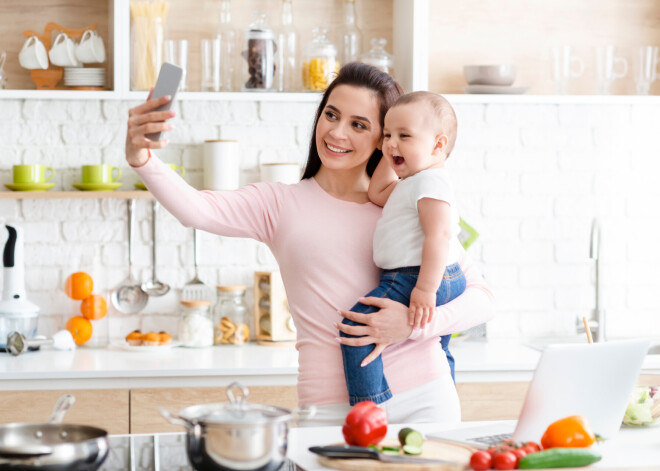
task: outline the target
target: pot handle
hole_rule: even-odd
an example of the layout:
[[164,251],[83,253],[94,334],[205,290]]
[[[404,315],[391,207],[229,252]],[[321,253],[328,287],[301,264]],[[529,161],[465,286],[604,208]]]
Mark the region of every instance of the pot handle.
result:
[[71,407],[75,402],[75,397],[70,394],[65,394],[59,398],[49,418],[48,417],[47,423],[52,424],[58,424],[62,423],[63,418],[65,414]]
[[302,420],[302,422],[315,416],[317,409],[315,405],[308,404],[304,404],[302,407],[292,410],[293,421],[298,425]]
[[191,427],[195,425],[194,423],[178,415],[170,413],[169,411],[162,407],[158,407],[160,414],[169,422],[174,425],[180,425],[186,427]]
[[52,448],[46,446],[32,445],[34,446],[26,445],[28,446],[5,447],[0,445],[0,457],[7,458],[28,458],[44,456],[52,454],[53,452]]

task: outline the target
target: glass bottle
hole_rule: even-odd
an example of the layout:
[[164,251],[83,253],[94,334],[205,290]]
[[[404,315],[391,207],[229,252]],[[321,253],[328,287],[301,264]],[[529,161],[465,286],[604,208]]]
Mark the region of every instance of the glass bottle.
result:
[[337,49],[326,37],[327,29],[315,28],[313,32],[314,39],[306,46],[302,62],[302,76],[304,89],[310,91],[324,91],[334,78],[339,69],[339,63],[337,59]]
[[214,345],[226,344],[243,345],[249,341],[250,337],[248,310],[245,300],[246,286],[242,285],[218,285],[217,290],[218,300],[214,310]]
[[275,76],[275,56],[277,49],[275,42],[275,34],[265,23],[266,14],[257,14],[255,20],[248,28],[245,32],[244,49],[241,54],[245,62],[243,66],[242,81],[242,90],[247,91],[273,91],[276,89]]
[[360,56],[360,61],[372,65],[380,70],[393,76],[394,75],[393,64],[393,56],[386,51],[385,48],[387,40],[383,38],[373,38],[371,41],[371,49]]
[[209,310],[210,308],[210,301],[204,300],[180,300],[182,319],[179,324],[179,340],[184,347],[205,347],[213,345],[213,324]]
[[343,65],[358,60],[359,55],[361,52],[361,33],[356,24],[355,4],[355,0],[345,0],[344,7],[344,23],[341,30],[340,63]]
[[278,33],[277,43],[278,49],[277,58],[278,58],[276,71],[277,77],[277,87],[279,91],[293,92],[301,90],[300,81],[300,76],[297,72],[299,67],[300,55],[300,44],[299,35],[293,23],[292,0],[282,0],[282,5],[281,24]]
[[237,84],[235,66],[237,59],[237,33],[232,24],[231,4],[231,0],[221,0],[221,4],[220,23],[217,36],[220,41],[220,82],[221,90],[227,92],[238,90]]

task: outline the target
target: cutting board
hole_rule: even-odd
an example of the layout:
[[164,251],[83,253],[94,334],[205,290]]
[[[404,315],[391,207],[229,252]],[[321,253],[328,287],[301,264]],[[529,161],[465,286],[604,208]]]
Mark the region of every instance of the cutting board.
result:
[[[462,471],[467,468],[471,454],[475,450],[470,447],[431,439],[427,439],[422,446],[422,455],[416,455],[417,458],[439,459],[456,462],[456,465],[444,464],[393,463],[369,459],[337,459],[318,456],[319,463],[325,467],[345,471],[394,471],[398,470],[405,471]],[[395,439],[385,439],[378,446],[400,446],[399,442]]]

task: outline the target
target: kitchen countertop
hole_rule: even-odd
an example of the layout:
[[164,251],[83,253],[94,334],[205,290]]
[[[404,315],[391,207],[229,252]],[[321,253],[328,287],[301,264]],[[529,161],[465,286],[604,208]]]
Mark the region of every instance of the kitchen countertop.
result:
[[[597,446],[603,456],[602,460],[586,469],[596,468],[612,470],[624,470],[628,471],[658,469],[660,461],[660,427],[634,428],[624,426],[615,437]],[[315,455],[308,451],[309,446],[332,444],[342,442],[341,427],[316,427],[312,428],[292,428],[289,435],[289,450],[286,456],[306,471],[317,471],[329,469],[320,465],[317,460]],[[413,424],[414,428],[426,434],[448,430],[449,426],[445,424]],[[395,438],[399,430],[406,425],[390,424],[388,428],[388,437]],[[462,422],[459,427],[463,428],[491,424],[495,422]],[[514,421],[507,421],[513,427]]]
[[[183,384],[194,387],[226,385],[237,379],[247,385],[295,385],[297,377],[297,352],[293,346],[263,346],[251,343],[245,346],[220,346],[200,349],[174,348],[158,352],[131,352],[113,348],[79,348],[74,351],[58,351],[47,348],[13,357],[8,354],[0,354],[0,383],[3,390],[140,388],[145,387],[179,387]],[[530,381],[541,353],[518,342],[495,340],[468,340],[453,343],[451,348],[456,360],[456,382],[505,381]],[[660,355],[647,355],[642,372],[660,374]]]

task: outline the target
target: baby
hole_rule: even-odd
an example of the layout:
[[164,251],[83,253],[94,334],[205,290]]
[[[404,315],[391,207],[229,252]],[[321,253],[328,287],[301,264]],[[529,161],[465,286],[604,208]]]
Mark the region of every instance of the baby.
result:
[[[413,92],[400,97],[385,116],[382,147],[383,157],[374,172],[368,191],[370,201],[384,208],[374,234],[374,263],[383,270],[379,286],[367,295],[391,299],[409,305],[409,323],[415,328],[423,328],[432,318],[436,307],[452,300],[464,292],[466,281],[458,262],[461,246],[457,238],[459,217],[455,209],[454,195],[448,172],[444,165],[452,150],[456,139],[457,123],[455,112],[449,102],[440,95],[429,92]],[[381,350],[374,361],[364,367],[365,359],[374,349],[373,344],[361,347],[341,345],[350,405],[366,400],[381,403],[391,398],[392,394],[383,373]],[[379,308],[358,303],[350,310],[369,314]],[[447,348],[450,334],[442,338],[442,344],[453,372],[453,360]],[[359,325],[345,318],[344,324]]]

